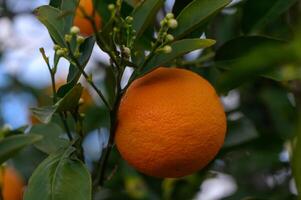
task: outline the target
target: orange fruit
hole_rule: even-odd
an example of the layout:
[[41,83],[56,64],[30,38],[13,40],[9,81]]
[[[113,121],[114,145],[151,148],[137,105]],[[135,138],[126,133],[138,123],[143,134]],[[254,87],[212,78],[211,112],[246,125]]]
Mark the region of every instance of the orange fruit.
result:
[[[93,0],[80,0],[79,3],[78,7],[75,14],[74,21],[74,25],[80,28],[80,30],[81,34],[85,36],[89,36],[93,34],[94,32],[93,27],[88,19],[85,18],[83,12],[82,13],[83,9],[87,15],[92,16],[93,14]],[[94,19],[98,29],[100,29],[102,23],[101,18],[96,11]]]
[[7,167],[0,171],[0,173],[2,173],[0,177],[1,177],[0,185],[1,185],[3,200],[22,200],[23,195],[23,191],[24,183],[22,179],[18,173],[13,169],[8,167]]
[[190,71],[182,69],[160,67],[141,78],[134,81],[128,89],[122,99],[118,113],[118,120],[115,141],[118,149],[122,157],[131,165],[139,171],[148,175],[158,177],[167,177],[172,178],[185,176],[193,173],[205,167],[216,155],[223,144],[226,130],[226,119],[223,107],[215,90],[210,83],[200,76]]

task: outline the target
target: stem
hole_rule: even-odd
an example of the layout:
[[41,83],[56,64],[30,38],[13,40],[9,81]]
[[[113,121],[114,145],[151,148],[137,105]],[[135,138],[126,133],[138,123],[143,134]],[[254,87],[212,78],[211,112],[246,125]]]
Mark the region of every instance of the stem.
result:
[[[56,69],[58,64],[58,60],[54,65],[55,65],[52,69],[49,62],[49,58],[47,57],[43,48],[40,48],[40,51],[47,65],[48,69],[50,73],[51,79],[52,89],[53,99],[53,103],[54,105],[57,101],[56,88],[55,82],[55,77]],[[65,116],[61,113],[59,113],[59,115],[64,127],[70,141],[74,140],[73,139],[72,135],[68,126]]]
[[71,60],[75,63],[76,67],[80,70],[81,74],[83,75],[86,80],[96,92],[98,95],[102,100],[105,105],[108,109],[112,110],[112,108],[105,98],[101,91],[100,91],[94,83],[90,78],[87,73],[86,73],[81,65],[77,59],[72,52],[71,48],[69,43],[66,45],[68,45],[68,49],[70,53],[69,55],[70,55]]
[[73,137],[69,128],[66,118],[63,113],[59,113],[60,118],[62,122],[66,132],[67,132],[67,135],[70,141],[74,140],[73,139]]
[[[49,68],[50,70],[52,86],[53,99],[53,103],[54,105],[57,101],[56,89],[55,80],[55,73],[50,69],[52,68]],[[70,141],[74,140],[73,139],[72,135],[67,123],[66,118],[62,113],[59,113],[60,118],[63,124],[65,130]]]
[[95,34],[96,40],[97,45],[105,52],[109,55],[113,62],[116,66],[119,66],[119,64],[115,54],[112,50],[111,52],[109,45],[106,42],[104,38],[103,38],[101,34],[99,34],[99,31],[95,22],[93,18],[86,13],[84,9],[81,10],[84,17],[89,21],[92,26],[93,30]]
[[[127,62],[123,59],[123,55],[121,52],[121,57],[119,60],[117,54],[116,49],[111,50],[109,45],[103,37],[97,28],[97,26],[93,18],[85,14],[85,11],[83,10],[84,15],[90,22],[93,28],[95,34],[96,40],[97,45],[105,52],[110,56],[112,63],[112,67],[114,64],[117,69],[116,76],[116,81],[117,85],[116,90],[116,97],[113,105],[110,109],[110,133],[108,142],[107,147],[103,149],[102,155],[97,164],[95,170],[95,174],[93,182],[93,188],[94,192],[97,189],[98,185],[103,186],[105,179],[105,174],[109,156],[112,150],[114,143],[115,134],[117,126],[118,121],[117,120],[117,115],[119,107],[124,90],[121,89],[121,80],[126,63]],[[117,6],[121,7],[121,1],[117,1]],[[80,67],[82,74],[86,77],[83,70]],[[78,61],[75,61],[78,66]],[[118,15],[119,9],[117,13]]]
[[96,167],[96,173],[95,178],[93,182],[93,188],[96,188],[98,185],[103,186],[103,184],[105,180],[105,173],[106,167],[110,153],[112,149],[114,143],[114,139],[117,126],[117,114],[119,107],[122,95],[121,96],[121,91],[120,91],[115,103],[114,108],[110,113],[110,121],[111,119],[110,126],[110,133],[108,143],[106,148],[104,148],[103,153]]
[[79,137],[78,141],[77,139],[75,146],[76,145],[79,158],[84,162],[85,162],[84,152],[83,149],[82,144],[84,136],[83,126],[83,122],[82,118],[79,113],[79,112],[78,108],[75,112],[72,112],[72,115],[74,120],[76,124],[76,132],[78,133]]

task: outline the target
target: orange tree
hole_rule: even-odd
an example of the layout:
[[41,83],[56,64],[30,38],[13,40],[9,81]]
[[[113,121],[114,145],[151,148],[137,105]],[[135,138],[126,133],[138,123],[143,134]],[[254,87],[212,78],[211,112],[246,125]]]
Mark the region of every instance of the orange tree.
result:
[[[230,0],[176,0],[172,12],[165,12],[163,0],[115,0],[94,1],[86,0],[50,0],[49,4],[37,8],[33,13],[47,29],[54,44],[54,58],[49,58],[42,47],[40,51],[49,70],[52,82],[51,103],[32,109],[32,114],[42,123],[33,125],[29,130],[23,127],[15,131],[5,128],[0,131],[0,163],[5,162],[26,146],[32,145],[47,157],[39,164],[30,177],[24,195],[24,200],[53,199],[57,200],[64,199],[86,200],[95,199],[188,199],[193,198],[203,180],[210,176],[209,169],[231,174],[235,177],[240,189],[229,199],[240,199],[249,196],[278,199],[293,199],[293,194],[275,192],[278,186],[288,184],[288,180],[275,182],[271,190],[253,187],[251,174],[256,181],[268,170],[272,178],[276,177],[272,170],[282,169],[276,152],[283,150],[291,152],[292,168],[298,191],[301,186],[300,136],[298,111],[300,100],[300,39],[297,20],[292,20],[298,6],[297,0],[256,2],[251,0],[230,4]],[[108,143],[101,149],[101,156],[91,166],[86,163],[83,142],[89,131],[109,129]],[[85,69],[95,44],[110,57],[110,64],[104,67],[105,83],[102,88],[94,78],[95,74],[89,72]],[[240,106],[227,110],[227,120],[217,94],[238,93],[242,96]],[[97,96],[96,100],[101,106],[93,105],[91,109],[81,109],[84,89],[79,81],[82,76]],[[65,84],[57,88],[56,75],[58,64],[62,58],[70,61],[69,73]],[[201,49],[196,59],[187,59],[186,53]],[[131,68],[133,72],[124,86],[122,82],[127,68]],[[285,24],[281,31],[275,25]],[[177,179],[155,179],[148,176]],[[283,15],[291,19],[283,23]],[[236,15],[223,15],[227,13],[236,12]],[[228,164],[233,159],[237,164]],[[225,142],[226,122],[228,126]],[[200,74],[210,82],[196,74]],[[289,28],[293,23],[294,29]]]

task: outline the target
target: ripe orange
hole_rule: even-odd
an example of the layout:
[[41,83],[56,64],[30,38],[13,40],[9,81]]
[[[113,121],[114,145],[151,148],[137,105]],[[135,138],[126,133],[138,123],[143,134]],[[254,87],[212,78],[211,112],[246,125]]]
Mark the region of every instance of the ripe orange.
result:
[[182,177],[193,173],[205,167],[215,156],[223,144],[226,130],[226,117],[221,103],[213,87],[204,79],[198,75],[190,71],[182,69],[160,67],[152,72],[139,79],[135,80],[124,95],[121,102],[118,114],[118,121],[115,140],[118,149],[124,159],[131,165],[139,171],[148,175],[159,177]]
[[2,181],[0,181],[0,183],[2,191],[3,200],[22,200],[23,195],[23,191],[24,183],[22,179],[16,171],[11,168],[7,167],[1,171],[2,175],[1,177]]
[[[81,34],[85,36],[89,36],[93,34],[93,27],[88,19],[85,18],[82,11],[83,9],[87,15],[92,16],[93,14],[93,0],[80,0],[79,3],[78,7],[75,14],[74,21],[74,25],[80,28],[81,32]],[[94,19],[98,29],[102,28],[101,27],[101,22],[102,24],[101,17],[96,13]]]

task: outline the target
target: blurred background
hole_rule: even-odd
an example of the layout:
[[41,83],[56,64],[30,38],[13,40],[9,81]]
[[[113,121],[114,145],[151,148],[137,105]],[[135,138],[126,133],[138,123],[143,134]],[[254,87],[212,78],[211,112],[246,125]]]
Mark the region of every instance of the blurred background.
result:
[[[98,194],[100,199],[196,199],[200,200],[239,199],[263,199],[284,200],[297,199],[297,192],[290,165],[290,140],[294,135],[297,122],[296,101],[290,87],[291,81],[296,79],[299,72],[290,62],[283,62],[277,70],[277,76],[257,76],[235,88],[220,94],[228,117],[228,130],[225,145],[216,159],[209,165],[207,169],[193,175],[179,179],[167,179],[163,180],[147,177],[137,172],[120,159],[118,153],[115,148],[110,160],[110,169],[113,176],[107,184],[107,189]],[[0,129],[16,129],[29,124],[38,124],[37,120],[30,113],[30,108],[39,105],[46,105],[51,102],[50,77],[47,67],[38,49],[43,46],[48,56],[53,57],[53,44],[46,29],[35,17],[32,13],[33,9],[41,5],[48,4],[48,0],[0,0]],[[203,64],[191,64],[189,68],[206,77],[211,83],[216,84],[224,69],[218,67],[227,59],[240,56],[243,52],[247,53],[252,52],[256,45],[263,44],[262,37],[283,42],[289,42],[294,40],[294,34],[297,30],[298,18],[300,11],[300,1],[294,1],[277,16],[258,25],[258,15],[262,14],[269,6],[270,0],[262,2],[238,0],[234,1],[211,20],[206,29],[202,33],[202,37],[212,38],[218,41],[215,47],[208,52],[197,51],[184,56],[187,61],[200,58],[204,55],[209,56]],[[108,137],[108,121],[106,112],[98,99],[87,86],[84,98],[86,104],[83,108],[86,115],[86,130],[87,134],[84,145],[87,162],[91,167],[101,154],[101,148],[106,145]],[[42,159],[47,155],[33,147],[22,150],[19,154],[9,161],[9,165],[14,166],[23,176],[26,181]],[[105,54],[95,47],[87,69],[93,73],[99,87],[103,88],[108,96],[110,95],[110,74],[106,69],[108,58]],[[168,0],[164,11],[172,11],[176,13],[191,1],[187,0],[179,1]],[[69,64],[66,60],[59,63],[57,78],[59,84],[63,84],[68,73]],[[248,43],[239,40],[246,35],[251,38]],[[264,51],[258,51],[257,57],[265,57]],[[59,128],[52,125],[49,130]],[[248,62],[255,61],[249,58]]]

